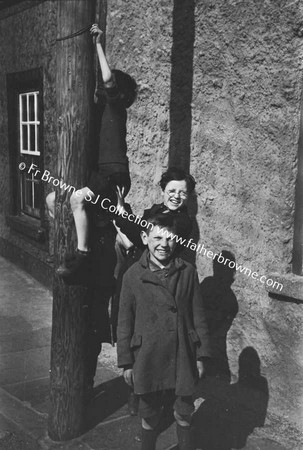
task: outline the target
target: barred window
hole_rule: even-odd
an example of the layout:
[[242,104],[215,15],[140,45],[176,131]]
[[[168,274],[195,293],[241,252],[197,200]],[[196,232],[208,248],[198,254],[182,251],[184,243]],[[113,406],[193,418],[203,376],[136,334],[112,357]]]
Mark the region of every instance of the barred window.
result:
[[38,119],[38,99],[39,91],[25,93],[19,94],[19,104],[20,132],[20,152],[24,154],[30,154],[40,156],[40,152],[38,146],[38,135],[40,122]]
[[35,164],[36,168],[41,166],[39,159],[41,155],[39,145],[39,129],[40,125],[38,104],[39,95],[39,91],[19,93],[19,159],[25,162],[27,169],[19,173],[20,197],[20,211],[33,217],[40,218],[41,186],[41,181],[34,176],[34,171],[29,171],[31,164]]
[[[35,240],[41,242],[45,235],[43,231],[45,223],[44,212],[44,192],[41,176],[43,169],[43,74],[42,68],[38,68],[23,72],[7,74],[8,112],[9,141],[10,174],[11,184],[10,213],[7,219],[9,224],[16,230],[29,236]],[[30,170],[31,166],[41,171]]]

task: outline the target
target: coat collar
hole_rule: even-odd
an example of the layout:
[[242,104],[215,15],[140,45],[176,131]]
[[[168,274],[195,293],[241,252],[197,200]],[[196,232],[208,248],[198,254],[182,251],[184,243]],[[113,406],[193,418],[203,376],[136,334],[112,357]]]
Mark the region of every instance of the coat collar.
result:
[[187,207],[185,206],[183,206],[177,210],[171,211],[165,206],[163,202],[160,204],[155,204],[150,208],[149,213],[150,214],[155,214],[160,213],[166,211],[172,213],[172,214],[185,213],[187,214]]
[[168,295],[166,297],[168,304],[175,307],[178,300],[175,297],[177,283],[180,273],[186,266],[183,260],[175,257],[174,263],[169,271],[169,275],[167,279],[167,283],[163,282],[156,274],[149,269],[148,262],[148,250],[146,249],[142,255],[139,261],[140,266],[143,270],[141,274],[140,279],[144,282],[150,283],[155,285],[160,286],[166,289]]
[[[162,284],[158,277],[149,269],[148,258],[148,249],[145,249],[139,261],[141,267],[145,269],[141,276],[141,279],[147,281],[153,282],[157,281],[157,284]],[[174,259],[174,263],[170,269],[169,271],[169,275],[171,276],[175,273],[181,270],[185,267],[185,264],[183,260],[178,257]]]

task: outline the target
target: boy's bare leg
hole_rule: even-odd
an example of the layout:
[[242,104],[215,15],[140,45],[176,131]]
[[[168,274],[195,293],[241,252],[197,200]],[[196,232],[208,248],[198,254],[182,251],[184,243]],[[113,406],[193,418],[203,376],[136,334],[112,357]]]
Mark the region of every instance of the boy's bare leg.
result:
[[55,213],[55,191],[54,191],[47,195],[46,199],[46,203],[50,217],[54,219]]
[[94,195],[88,187],[86,187],[73,193],[70,199],[70,202],[74,218],[76,228],[78,245],[76,252],[72,255],[66,255],[64,263],[57,268],[56,274],[63,278],[67,284],[79,284],[88,282],[89,276],[89,256],[90,254],[88,246],[88,219],[85,207],[85,201],[91,201],[94,197]]
[[85,252],[89,252],[88,239],[88,231],[89,227],[87,213],[85,209],[85,204],[88,199],[93,199],[94,195],[88,187],[85,187],[73,193],[70,199],[71,208],[73,213],[75,224],[77,236],[78,245],[77,246],[78,250]]

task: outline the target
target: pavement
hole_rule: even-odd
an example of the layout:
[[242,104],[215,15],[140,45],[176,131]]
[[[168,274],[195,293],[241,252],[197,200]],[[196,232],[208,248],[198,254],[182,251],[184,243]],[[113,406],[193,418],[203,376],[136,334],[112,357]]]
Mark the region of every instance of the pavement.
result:
[[[54,442],[48,436],[49,375],[52,314],[52,294],[34,279],[9,261],[0,256],[0,450],[50,450],[54,449],[113,450],[140,450],[140,422],[138,417],[129,415],[127,405],[127,390],[120,371],[116,366],[116,349],[108,344],[104,345],[99,358],[92,400],[86,407],[86,432],[78,438],[63,442]],[[244,387],[238,383],[229,386],[223,380],[207,378],[197,389],[197,411],[194,417],[197,448],[204,450],[230,450],[234,449],[255,450],[303,450],[303,441],[298,440],[297,433],[285,426],[275,417],[266,413],[268,398],[262,390],[249,386]],[[177,449],[175,424],[168,425],[158,438],[157,450]]]

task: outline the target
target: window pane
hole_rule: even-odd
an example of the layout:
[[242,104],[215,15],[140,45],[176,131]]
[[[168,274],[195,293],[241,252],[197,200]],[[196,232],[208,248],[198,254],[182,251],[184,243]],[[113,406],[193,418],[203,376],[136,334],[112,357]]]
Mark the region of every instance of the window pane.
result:
[[35,143],[36,147],[35,150],[38,152],[40,152],[39,139],[39,127],[37,124],[35,127],[36,141],[36,145]]
[[41,184],[39,183],[34,183],[34,208],[39,209],[40,209],[40,203],[41,193],[40,195],[41,188]]
[[25,209],[27,209],[27,207],[31,207],[32,205],[32,193],[33,195],[32,186],[32,180],[27,178],[25,182],[25,188],[24,205]]
[[28,150],[33,151],[35,151],[36,150],[35,145],[36,140],[35,137],[35,127],[36,129],[35,125],[31,125],[29,126],[30,130],[30,149]]
[[27,125],[23,125],[22,128],[22,138],[21,143],[22,141],[23,145],[21,150],[28,150],[28,130]]
[[39,93],[38,92],[35,96],[35,107],[36,115],[35,120],[39,121],[39,100],[38,102],[39,97]]
[[35,117],[34,102],[35,96],[33,95],[29,95],[29,121],[34,121],[35,119]]
[[22,101],[22,121],[27,121],[27,100],[26,95],[22,95],[21,97]]

